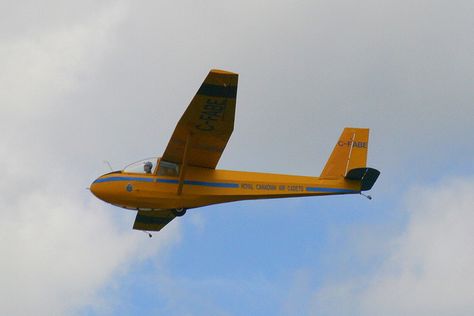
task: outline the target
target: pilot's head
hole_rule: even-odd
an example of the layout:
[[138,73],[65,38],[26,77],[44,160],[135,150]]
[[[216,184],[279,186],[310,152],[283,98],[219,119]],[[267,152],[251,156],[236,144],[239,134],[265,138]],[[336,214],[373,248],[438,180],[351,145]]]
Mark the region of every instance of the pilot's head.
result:
[[147,161],[144,165],[144,169],[145,173],[149,174],[150,173],[151,173],[153,165],[150,161]]

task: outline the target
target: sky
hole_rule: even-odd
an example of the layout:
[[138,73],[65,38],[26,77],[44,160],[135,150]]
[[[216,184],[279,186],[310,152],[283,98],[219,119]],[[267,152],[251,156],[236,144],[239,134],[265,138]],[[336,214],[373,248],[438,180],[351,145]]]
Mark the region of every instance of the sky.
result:
[[[0,164],[3,170],[0,185],[0,314],[11,315],[340,315],[472,315],[474,311],[474,141],[474,88],[474,2],[465,0],[443,1],[336,0],[296,1],[241,1],[234,3],[213,0],[187,1],[12,1],[0,0]],[[383,172],[372,190],[373,201],[358,195],[240,202],[193,209],[150,239],[142,232],[132,230],[135,213],[102,203],[86,189],[94,179],[109,171],[106,160],[116,169],[143,158],[161,155],[180,116],[212,67],[240,73],[235,129],[218,168],[318,176],[344,126],[371,128],[368,165]]]

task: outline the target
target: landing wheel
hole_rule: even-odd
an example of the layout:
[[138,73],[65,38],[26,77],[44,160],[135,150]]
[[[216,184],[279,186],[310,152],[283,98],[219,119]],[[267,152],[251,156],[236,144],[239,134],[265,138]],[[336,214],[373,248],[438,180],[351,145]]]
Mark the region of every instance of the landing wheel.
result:
[[187,209],[183,208],[175,208],[177,209],[173,209],[172,211],[174,215],[179,217],[185,215]]

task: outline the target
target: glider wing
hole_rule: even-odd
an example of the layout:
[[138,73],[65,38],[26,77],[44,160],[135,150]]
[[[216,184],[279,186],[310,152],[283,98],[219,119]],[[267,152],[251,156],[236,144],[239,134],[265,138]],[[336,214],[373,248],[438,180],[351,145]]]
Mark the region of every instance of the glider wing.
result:
[[209,168],[215,169],[218,162],[232,133],[234,125],[235,109],[238,79],[238,74],[220,70],[211,70],[182,116],[177,125],[162,157],[164,161],[181,164],[186,156],[186,164],[190,166]]
[[159,231],[176,217],[171,210],[158,210],[156,211],[138,211],[136,217],[134,224],[133,229],[137,230],[148,231]]

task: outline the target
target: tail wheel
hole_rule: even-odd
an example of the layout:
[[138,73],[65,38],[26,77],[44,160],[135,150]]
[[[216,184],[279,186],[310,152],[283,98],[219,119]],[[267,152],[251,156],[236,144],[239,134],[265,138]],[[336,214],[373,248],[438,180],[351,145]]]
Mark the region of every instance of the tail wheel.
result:
[[177,208],[172,210],[173,214],[178,217],[185,215],[187,209],[183,208]]

